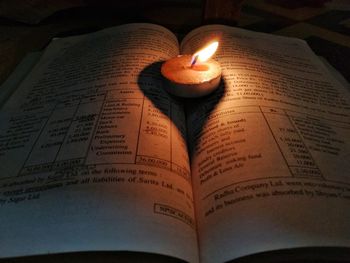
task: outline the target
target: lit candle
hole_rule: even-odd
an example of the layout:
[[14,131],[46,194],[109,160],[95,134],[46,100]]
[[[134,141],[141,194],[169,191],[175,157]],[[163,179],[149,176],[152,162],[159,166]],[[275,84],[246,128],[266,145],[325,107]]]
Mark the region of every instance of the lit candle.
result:
[[164,88],[170,93],[177,96],[189,98],[204,96],[214,91],[219,85],[221,77],[221,69],[219,63],[210,58],[215,52],[218,46],[218,42],[214,42],[192,55],[181,55],[171,59],[162,64],[161,71],[162,75],[164,76],[165,82]]

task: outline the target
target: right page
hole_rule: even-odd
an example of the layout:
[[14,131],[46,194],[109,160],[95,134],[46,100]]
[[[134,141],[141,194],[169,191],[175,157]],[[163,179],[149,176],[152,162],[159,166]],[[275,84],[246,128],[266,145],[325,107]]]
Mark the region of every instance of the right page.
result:
[[222,262],[254,253],[279,249],[312,246],[350,246],[350,158],[350,114],[349,92],[329,74],[325,67],[304,41],[248,31],[220,25],[210,25],[192,31],[182,42],[181,53],[191,54],[214,38],[219,38],[220,44],[214,59],[220,62],[223,71],[222,84],[214,94],[189,104],[187,115],[191,157],[191,164],[199,238],[201,262]]

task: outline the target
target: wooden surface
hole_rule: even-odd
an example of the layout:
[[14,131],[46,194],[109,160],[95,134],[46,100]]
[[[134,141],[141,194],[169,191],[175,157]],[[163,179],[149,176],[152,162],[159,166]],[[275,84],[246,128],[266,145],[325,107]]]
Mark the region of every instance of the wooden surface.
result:
[[0,260],[1,263],[103,263],[135,263],[133,262],[142,263],[180,263],[184,261],[169,257],[153,254],[144,253],[128,252],[88,252],[84,253],[76,253],[56,254],[39,256],[25,257],[14,258],[8,259],[4,259]]

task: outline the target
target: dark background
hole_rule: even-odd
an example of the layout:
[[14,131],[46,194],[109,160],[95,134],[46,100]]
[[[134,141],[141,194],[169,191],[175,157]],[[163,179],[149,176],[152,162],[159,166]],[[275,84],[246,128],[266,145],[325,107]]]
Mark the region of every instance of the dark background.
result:
[[[350,0],[344,0],[212,0],[132,0],[124,1],[102,0],[0,0],[0,84],[4,81],[27,52],[43,50],[52,38],[87,33],[108,27],[131,22],[149,22],[163,25],[178,35],[179,40],[192,29],[205,23],[216,22],[234,25],[251,30],[301,38],[306,40],[313,50],[319,55],[325,57],[349,82],[350,78],[349,62],[350,56]],[[214,10],[213,5],[219,6]]]

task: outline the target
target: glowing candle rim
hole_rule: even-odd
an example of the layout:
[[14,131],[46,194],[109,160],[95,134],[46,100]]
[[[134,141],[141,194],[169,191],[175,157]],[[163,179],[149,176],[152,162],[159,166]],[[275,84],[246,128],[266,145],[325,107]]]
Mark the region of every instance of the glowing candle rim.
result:
[[[161,71],[165,82],[163,86],[169,93],[181,97],[191,98],[204,96],[214,91],[219,85],[221,77],[221,68],[219,63],[212,59],[210,59],[194,68],[190,66],[191,55],[183,55],[171,59],[162,64]],[[202,71],[202,66],[205,66]]]

